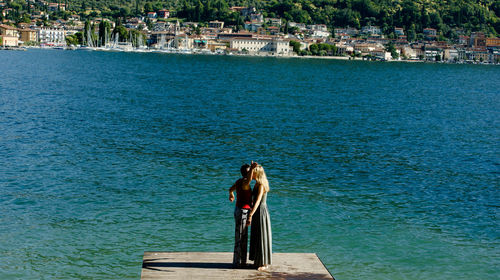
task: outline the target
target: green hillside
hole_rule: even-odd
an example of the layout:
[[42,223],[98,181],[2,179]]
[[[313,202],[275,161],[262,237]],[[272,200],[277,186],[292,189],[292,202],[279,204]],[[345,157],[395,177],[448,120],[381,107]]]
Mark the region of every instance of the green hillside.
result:
[[[351,26],[357,28],[366,25],[375,25],[380,26],[384,34],[391,36],[395,26],[404,28],[410,40],[417,38],[424,28],[430,27],[437,29],[440,36],[452,39],[457,37],[461,33],[467,34],[474,31],[482,31],[491,36],[497,36],[500,32],[500,0],[401,0],[392,1],[388,0],[261,0],[248,1],[228,0],[171,0],[157,1],[135,0],[59,0],[58,2],[67,4],[70,11],[92,16],[123,17],[142,15],[149,11],[153,11],[164,8],[171,9],[177,12],[177,16],[192,21],[224,20],[228,24],[241,24],[245,19],[236,14],[230,12],[229,7],[234,6],[254,6],[263,13],[264,17],[279,17],[289,21],[311,24],[316,23],[326,24],[330,28]],[[25,10],[26,0],[16,0],[9,5],[19,4]]]

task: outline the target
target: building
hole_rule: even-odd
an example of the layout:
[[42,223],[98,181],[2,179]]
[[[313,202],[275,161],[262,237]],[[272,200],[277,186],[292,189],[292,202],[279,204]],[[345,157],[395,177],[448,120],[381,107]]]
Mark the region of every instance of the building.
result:
[[1,42],[0,46],[5,47],[17,47],[19,43],[19,35],[18,30],[17,28],[6,25],[1,25],[0,23],[0,34]]
[[404,29],[402,28],[395,27],[394,29],[394,33],[396,36],[396,37],[400,38],[398,37],[404,36]]
[[65,4],[61,3],[62,4],[54,3],[49,3],[47,7],[47,10],[50,12],[54,12],[59,10],[61,11],[65,11],[66,9],[66,8]]
[[256,13],[257,11],[255,7],[247,7],[243,8],[240,12],[241,12],[241,16],[246,17]]
[[244,38],[249,39],[253,38],[253,34],[249,32],[243,31],[241,31],[237,33],[218,33],[218,35],[217,39],[220,41],[230,43],[231,40],[233,39],[240,38]]
[[495,63],[499,64],[500,62],[500,50],[494,50],[490,52],[490,60],[489,58],[490,63]]
[[466,56],[467,60],[474,61],[484,62],[488,62],[490,58],[490,55],[488,51],[481,49],[468,49],[470,50],[466,50]]
[[437,30],[433,28],[426,28],[422,30],[426,40],[436,40],[437,36]]
[[437,47],[431,46],[425,46],[424,49],[424,56],[425,60],[430,61],[436,61],[441,60],[442,56],[443,50]]
[[264,18],[262,14],[251,14],[250,16],[250,20],[256,22],[260,23],[264,23]]
[[219,52],[219,53],[224,51],[225,49],[226,51],[227,45],[223,42],[218,42],[214,40],[208,40],[207,44],[207,48],[211,50],[209,51],[215,52]]
[[58,10],[58,4],[56,3],[50,3],[47,8],[48,11],[50,12],[54,12]]
[[165,9],[164,9],[157,11],[157,18],[160,18],[165,19],[170,17],[170,11]]
[[252,22],[245,22],[244,28],[249,31],[253,32],[257,32],[262,26],[263,24],[260,22],[254,21],[250,21]]
[[288,41],[283,40],[274,38],[233,38],[230,42],[230,49],[236,49],[240,52],[246,52],[250,54],[259,54],[280,55],[287,56],[291,54],[291,48]]
[[393,59],[390,52],[388,52],[383,48],[377,48],[373,50],[368,54],[372,55],[372,56],[382,60],[386,60],[388,61]]
[[128,19],[125,25],[126,28],[131,29],[137,29],[139,25],[145,25],[143,21],[140,19],[136,17]]
[[364,54],[368,54],[377,49],[381,47],[377,44],[372,43],[368,43],[362,42],[364,43],[360,43],[354,44],[353,48],[354,52]]
[[445,61],[458,61],[459,59],[459,51],[456,49],[444,49],[444,53],[443,57]]
[[273,35],[278,35],[280,32],[280,28],[275,26],[270,26],[267,28],[268,34]]
[[242,9],[243,10],[247,8],[243,6],[233,6],[228,9],[232,12],[237,12],[241,13]]
[[58,28],[53,28],[43,27],[39,29],[38,30],[38,37],[39,41],[42,46],[65,46],[66,44],[65,38],[66,36],[66,32],[64,29]]
[[473,32],[470,37],[469,47],[480,48],[485,48],[486,46],[486,38],[484,33],[482,32]]
[[458,44],[464,46],[468,45],[469,39],[471,39],[467,36],[463,35],[459,35]]
[[81,19],[79,15],[75,14],[74,14],[68,17],[69,22],[70,21],[80,21],[80,19]]
[[367,26],[363,26],[361,32],[362,34],[374,36],[380,35],[382,34],[381,29],[377,26],[373,26],[369,25]]
[[282,22],[281,18],[266,18],[265,21],[268,25],[272,26],[281,27],[282,23]]
[[210,21],[208,24],[209,29],[210,28],[221,29],[224,27],[224,22],[222,21]]
[[147,15],[148,18],[151,19],[155,19],[157,16],[156,12],[148,12]]
[[352,46],[346,45],[336,45],[337,47],[337,55],[340,56],[344,56],[352,54],[354,52],[354,48]]
[[331,36],[331,33],[328,31],[316,30],[312,30],[309,32],[309,36],[312,38],[317,39],[325,39]]
[[403,46],[400,51],[401,55],[407,59],[411,60],[415,60],[418,59],[417,53],[416,50],[407,45],[405,46]]
[[23,42],[37,42],[38,40],[38,38],[37,31],[32,29],[19,29],[20,36],[20,40]]
[[2,16],[5,17],[10,14],[13,10],[12,8],[8,8],[3,10],[2,11]]
[[348,27],[346,28],[335,28],[334,30],[336,37],[340,37],[342,34],[343,36],[347,35],[350,37],[352,37],[357,36],[359,32],[356,28]]
[[458,55],[458,59],[459,61],[463,61],[467,60],[467,50],[464,48],[457,48]]
[[500,38],[486,38],[486,47],[500,47]]

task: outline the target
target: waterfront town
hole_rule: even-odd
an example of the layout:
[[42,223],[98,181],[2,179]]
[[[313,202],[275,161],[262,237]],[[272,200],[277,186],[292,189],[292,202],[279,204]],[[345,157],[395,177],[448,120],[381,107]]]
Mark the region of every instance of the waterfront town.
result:
[[[23,22],[17,22],[9,18],[10,14],[18,12],[8,6],[9,0],[0,0],[0,49],[52,48],[61,49],[83,49],[109,51],[125,51],[221,54],[288,57],[295,56],[392,61],[425,61],[459,63],[481,63],[500,64],[500,38],[488,37],[482,32],[467,32],[460,29],[454,30],[459,37],[454,40],[444,40],[433,27],[423,28],[421,36],[412,41],[408,41],[408,32],[401,27],[395,27],[390,37],[384,35],[379,26],[367,25],[359,28],[349,27],[329,27],[324,24],[307,24],[275,18],[266,17],[255,7],[233,6],[228,9],[243,18],[242,26],[227,25],[224,21],[193,22],[177,18],[175,10],[159,9],[147,12],[140,16],[128,16],[119,22],[101,15],[97,11],[87,8],[83,18],[81,13],[71,13],[61,1],[54,3],[42,0],[28,0],[30,13],[22,14]],[[65,18],[56,18],[51,15],[63,11],[70,15]]]

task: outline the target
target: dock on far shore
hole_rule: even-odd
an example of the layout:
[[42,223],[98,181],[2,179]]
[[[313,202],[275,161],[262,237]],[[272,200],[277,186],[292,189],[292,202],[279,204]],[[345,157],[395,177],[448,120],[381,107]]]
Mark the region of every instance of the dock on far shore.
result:
[[141,280],[180,279],[229,279],[233,280],[254,279],[334,279],[315,253],[273,253],[273,263],[267,271],[261,272],[253,268],[247,268],[237,269],[232,267],[233,252],[145,252],[144,254],[141,275]]

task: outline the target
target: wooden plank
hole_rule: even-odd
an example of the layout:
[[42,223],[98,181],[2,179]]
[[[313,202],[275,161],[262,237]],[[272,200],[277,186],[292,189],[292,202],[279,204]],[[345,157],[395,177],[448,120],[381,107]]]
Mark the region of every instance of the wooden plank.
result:
[[237,280],[242,279],[334,279],[315,253],[273,253],[273,263],[267,271],[261,272],[253,268],[236,269],[232,267],[232,260],[233,254],[228,252],[144,252],[143,263],[141,274],[141,280],[180,279],[233,279]]

